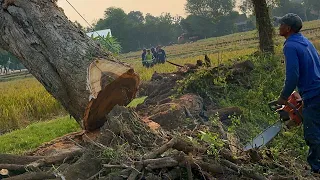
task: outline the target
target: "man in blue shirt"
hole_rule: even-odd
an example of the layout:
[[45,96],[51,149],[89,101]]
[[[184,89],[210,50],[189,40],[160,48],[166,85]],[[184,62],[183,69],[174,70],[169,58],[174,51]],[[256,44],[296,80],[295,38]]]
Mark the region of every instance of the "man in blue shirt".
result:
[[145,49],[143,49],[143,53],[141,55],[142,62],[143,66],[146,66],[145,60],[146,58],[147,50]]
[[158,62],[164,64],[166,60],[166,55],[165,51],[160,47],[162,46],[158,46],[157,49],[157,58]]
[[286,68],[286,77],[283,89],[278,100],[278,104],[286,104],[288,98],[295,89],[297,88],[303,100],[304,105],[303,112],[304,139],[309,147],[309,154],[307,160],[310,165],[313,172],[320,173],[320,64],[319,55],[316,49],[312,43],[300,33],[303,24],[301,19],[297,14],[289,13],[282,17],[277,19],[280,24],[279,33],[282,36],[286,39],[283,50],[285,56]]

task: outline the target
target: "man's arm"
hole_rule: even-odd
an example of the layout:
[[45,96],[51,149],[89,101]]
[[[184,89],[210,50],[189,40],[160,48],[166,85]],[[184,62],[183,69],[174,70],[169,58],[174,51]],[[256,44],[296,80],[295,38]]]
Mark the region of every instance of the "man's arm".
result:
[[295,48],[293,47],[288,46],[284,48],[284,52],[286,63],[286,77],[283,89],[281,93],[280,97],[286,100],[287,100],[297,86],[298,85],[299,75],[299,60],[297,52]]

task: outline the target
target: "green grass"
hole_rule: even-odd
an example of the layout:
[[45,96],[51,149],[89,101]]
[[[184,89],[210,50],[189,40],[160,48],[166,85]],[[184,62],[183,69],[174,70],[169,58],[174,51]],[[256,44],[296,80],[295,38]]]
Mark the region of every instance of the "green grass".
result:
[[0,153],[22,154],[22,153],[33,150],[42,144],[58,137],[60,137],[68,133],[74,132],[80,130],[80,126],[76,122],[74,119],[70,119],[69,116],[58,118],[59,119],[52,120],[45,122],[41,122],[30,125],[23,129],[17,130],[0,136]]

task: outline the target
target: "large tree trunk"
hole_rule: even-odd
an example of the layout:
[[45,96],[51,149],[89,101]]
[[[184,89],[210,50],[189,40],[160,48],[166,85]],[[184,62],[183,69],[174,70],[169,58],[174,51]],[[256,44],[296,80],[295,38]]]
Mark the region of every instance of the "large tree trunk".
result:
[[274,53],[274,46],[273,35],[274,33],[273,26],[270,19],[268,6],[266,2],[266,0],[252,0],[252,2],[254,6],[254,11],[256,16],[257,26],[259,33],[260,46],[260,50],[263,52]]
[[55,4],[54,0],[0,0],[1,7],[0,8],[0,47],[10,52],[18,57],[25,66],[66,109],[86,130],[94,130],[102,126],[106,119],[106,115],[116,104],[125,105],[134,97],[138,87],[139,81],[139,77],[130,66],[116,61],[110,54],[105,52],[92,40],[72,23],[67,18],[61,9]]

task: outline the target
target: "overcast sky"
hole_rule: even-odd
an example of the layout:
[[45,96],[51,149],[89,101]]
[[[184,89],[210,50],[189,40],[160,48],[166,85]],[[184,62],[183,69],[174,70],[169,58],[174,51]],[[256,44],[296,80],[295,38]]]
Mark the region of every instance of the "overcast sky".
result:
[[[143,12],[144,14],[149,13],[157,16],[164,12],[169,12],[174,16],[176,15],[185,16],[184,6],[187,0],[68,0],[80,13],[91,24],[99,19],[103,17],[104,12],[107,8],[112,6],[117,7],[124,9],[127,13],[133,10]],[[83,25],[87,26],[85,22],[82,19],[72,8],[67,2],[66,0],[58,0],[58,5],[64,9],[65,13],[71,21],[75,21],[75,20],[79,22]]]

